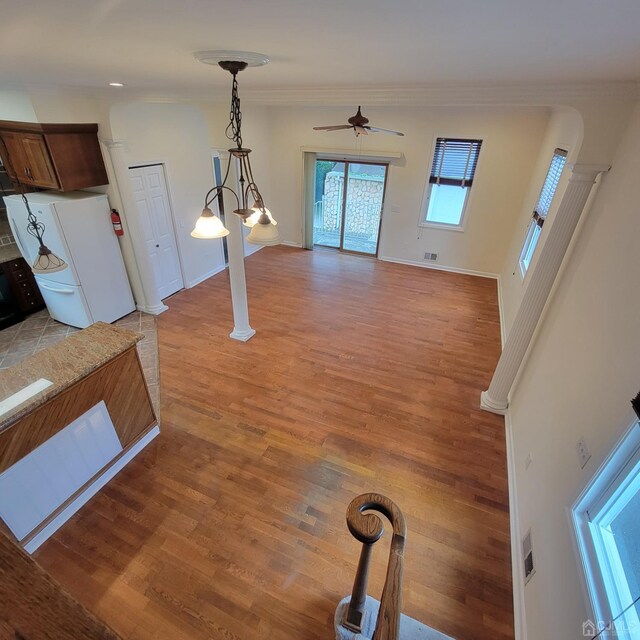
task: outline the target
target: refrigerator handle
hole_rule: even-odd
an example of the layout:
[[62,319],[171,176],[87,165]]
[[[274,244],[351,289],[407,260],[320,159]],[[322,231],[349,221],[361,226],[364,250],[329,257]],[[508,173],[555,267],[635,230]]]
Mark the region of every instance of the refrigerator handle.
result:
[[73,294],[74,290],[70,288],[57,288],[46,284],[42,281],[38,279],[37,282],[39,287],[53,292],[67,294]]

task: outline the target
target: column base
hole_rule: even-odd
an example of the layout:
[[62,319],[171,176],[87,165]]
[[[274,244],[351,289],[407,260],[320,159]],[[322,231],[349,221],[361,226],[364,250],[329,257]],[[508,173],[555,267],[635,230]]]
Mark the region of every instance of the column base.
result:
[[245,342],[255,335],[256,331],[251,328],[242,331],[235,329],[229,334],[230,338],[240,341]]
[[136,305],[136,309],[142,312],[153,315],[158,315],[169,309],[167,305],[160,303],[161,304],[151,306],[141,305]]
[[508,402],[502,403],[498,403],[492,400],[488,395],[488,391],[482,391],[480,398],[480,405],[481,409],[500,415],[505,415],[507,411],[508,407]]

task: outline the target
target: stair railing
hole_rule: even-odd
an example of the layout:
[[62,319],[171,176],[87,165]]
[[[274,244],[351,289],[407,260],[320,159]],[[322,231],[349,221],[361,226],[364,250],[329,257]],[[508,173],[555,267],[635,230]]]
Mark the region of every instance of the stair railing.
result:
[[404,551],[406,535],[406,527],[403,514],[394,502],[381,494],[367,493],[356,497],[347,508],[347,525],[352,535],[363,544],[356,574],[351,598],[342,624],[348,629],[357,633],[361,632],[364,614],[369,567],[373,545],[384,534],[383,522],[377,514],[364,512],[376,511],[386,516],[392,524],[393,532],[385,582],[380,603],[380,607],[372,640],[398,640],[402,603],[402,586]]

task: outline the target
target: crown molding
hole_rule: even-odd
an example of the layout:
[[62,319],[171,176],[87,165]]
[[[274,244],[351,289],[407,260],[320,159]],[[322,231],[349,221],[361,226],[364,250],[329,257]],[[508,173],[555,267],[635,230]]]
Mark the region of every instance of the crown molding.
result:
[[574,84],[483,85],[447,86],[421,85],[405,86],[371,86],[287,88],[242,88],[242,101],[275,106],[285,105],[342,106],[365,103],[369,106],[485,106],[515,105],[528,106],[556,106],[570,102],[603,99],[624,99],[635,100],[640,98],[640,82],[621,82]]
[[[471,85],[446,86],[442,85],[284,87],[262,87],[240,86],[242,102],[266,106],[352,106],[356,104],[366,104],[370,107],[375,106],[439,107],[454,106],[557,106],[565,104],[593,100],[640,100],[640,81],[621,81],[616,82],[551,84]],[[140,100],[163,103],[190,102],[229,103],[229,87],[209,86],[197,89],[183,90],[173,88],[159,89],[137,89],[131,86],[122,88],[31,85],[12,86],[3,84],[2,89],[44,95],[61,94],[102,100],[106,99],[114,102]]]

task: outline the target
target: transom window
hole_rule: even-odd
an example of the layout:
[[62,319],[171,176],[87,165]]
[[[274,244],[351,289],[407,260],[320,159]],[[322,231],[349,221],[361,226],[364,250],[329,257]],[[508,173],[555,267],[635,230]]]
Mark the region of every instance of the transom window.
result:
[[475,176],[482,141],[475,139],[459,139],[438,137],[436,142],[431,169],[426,192],[426,205],[424,209],[422,224],[438,227],[462,229],[467,201]]
[[540,237],[542,228],[551,206],[563,170],[566,162],[567,151],[559,148],[555,150],[528,228],[524,244],[519,259],[520,271],[523,278],[529,267]]
[[595,619],[584,623],[596,632],[605,631],[600,636],[631,640],[640,637],[640,427],[637,423],[599,471],[572,511]]

